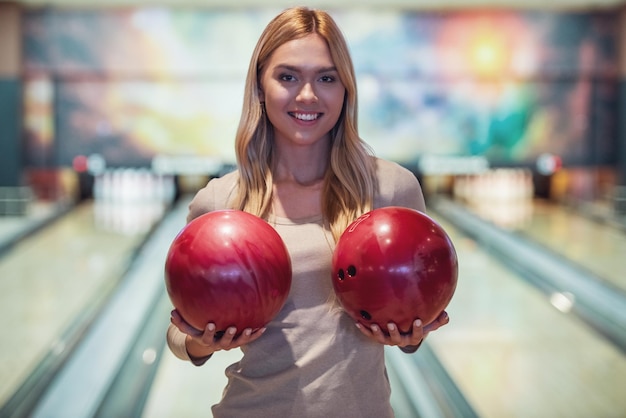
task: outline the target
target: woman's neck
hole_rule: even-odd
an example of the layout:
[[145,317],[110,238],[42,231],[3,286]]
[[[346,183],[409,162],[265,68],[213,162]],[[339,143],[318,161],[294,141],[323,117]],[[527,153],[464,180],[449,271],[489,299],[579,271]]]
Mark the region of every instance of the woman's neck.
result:
[[275,183],[291,183],[301,186],[313,186],[322,182],[328,167],[329,161],[329,151],[326,140],[323,146],[299,147],[291,147],[288,149],[279,149],[277,154],[278,158],[275,166],[273,175]]

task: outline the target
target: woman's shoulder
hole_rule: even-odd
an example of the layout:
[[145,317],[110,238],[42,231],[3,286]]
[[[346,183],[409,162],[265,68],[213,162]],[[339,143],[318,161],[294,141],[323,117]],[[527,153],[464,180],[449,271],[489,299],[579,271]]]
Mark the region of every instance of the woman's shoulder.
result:
[[189,208],[188,221],[197,217],[204,213],[229,208],[238,182],[239,174],[237,169],[220,177],[216,177],[209,180],[206,186],[198,191],[190,203]]
[[236,168],[235,170],[229,172],[219,177],[212,178],[209,182],[210,185],[212,182],[215,187],[230,189],[234,187],[237,184],[239,176],[239,172]]
[[412,208],[423,211],[425,210],[424,198],[420,184],[415,174],[408,168],[396,162],[379,158],[376,158],[376,173],[378,184],[378,189],[375,200],[375,207],[394,206],[403,206]]
[[376,172],[377,177],[380,184],[390,183],[394,184],[400,182],[407,182],[414,183],[417,179],[413,172],[406,167],[396,162],[380,158],[375,158]]

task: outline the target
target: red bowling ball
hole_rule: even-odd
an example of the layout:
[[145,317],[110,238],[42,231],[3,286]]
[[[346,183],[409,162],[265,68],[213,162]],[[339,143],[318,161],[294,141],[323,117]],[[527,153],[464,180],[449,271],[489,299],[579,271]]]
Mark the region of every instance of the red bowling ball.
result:
[[344,231],[337,243],[332,259],[333,273],[333,285],[338,298],[346,312],[354,319],[368,326],[376,323],[385,333],[389,322],[395,323],[402,334],[410,332],[414,320],[418,318],[425,324],[432,322],[447,307],[456,289],[458,270],[458,262],[455,249],[449,237],[440,225],[424,213],[412,209],[400,207],[385,207],[370,211],[357,219]]
[[246,328],[258,329],[266,325],[284,305],[290,289],[292,277],[291,261],[285,245],[278,233],[266,222],[257,216],[238,210],[221,210],[204,214],[188,223],[177,235],[170,246],[165,262],[165,279],[167,291],[171,301],[184,320],[197,329],[203,330],[209,322],[214,322],[217,332],[222,332],[231,326],[235,326],[239,334]]

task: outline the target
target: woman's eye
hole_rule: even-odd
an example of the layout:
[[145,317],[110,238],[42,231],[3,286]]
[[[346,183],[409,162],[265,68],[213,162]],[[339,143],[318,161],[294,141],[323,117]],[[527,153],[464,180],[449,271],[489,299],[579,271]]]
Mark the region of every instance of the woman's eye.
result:
[[322,76],[320,79],[320,81],[327,83],[333,82],[335,81],[335,77],[331,76]]
[[295,79],[296,78],[292,75],[288,74],[283,74],[278,78],[282,81],[294,81]]

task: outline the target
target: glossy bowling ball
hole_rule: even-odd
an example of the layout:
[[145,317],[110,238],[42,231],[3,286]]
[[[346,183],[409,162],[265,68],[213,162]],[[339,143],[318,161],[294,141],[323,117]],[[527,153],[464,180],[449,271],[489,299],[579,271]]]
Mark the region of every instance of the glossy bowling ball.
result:
[[220,210],[207,213],[191,221],[180,231],[171,244],[165,261],[165,276],[166,288],[171,301],[184,320],[198,330],[203,330],[209,322],[214,323],[219,336],[230,326],[237,327],[238,336],[245,328],[257,329],[264,326],[274,318],[284,304],[290,289],[292,277],[291,261],[285,245],[278,233],[265,221],[249,213],[237,210]]
[[402,207],[385,207],[370,211],[357,219],[344,231],[337,243],[332,259],[333,273],[332,282],[339,301],[347,313],[355,320],[369,326],[376,323],[386,334],[389,321],[395,323],[401,333],[410,333],[414,319],[420,318],[425,325],[431,322],[447,307],[456,289],[458,270],[458,262],[455,249],[448,235],[439,224],[422,212]]

